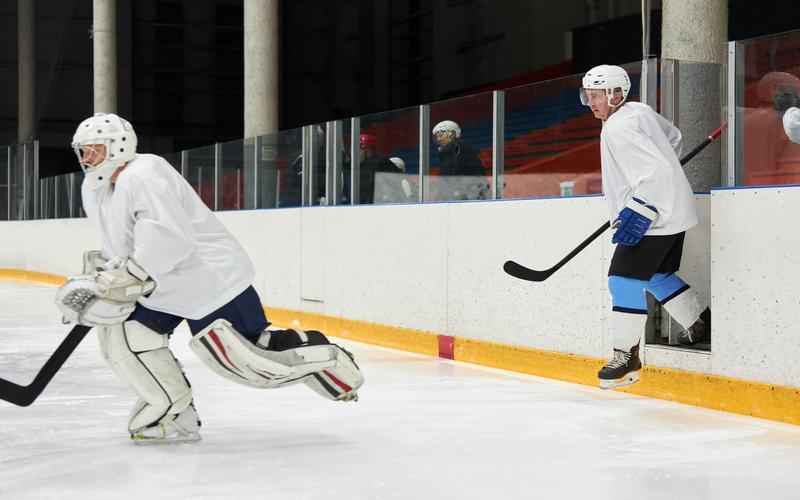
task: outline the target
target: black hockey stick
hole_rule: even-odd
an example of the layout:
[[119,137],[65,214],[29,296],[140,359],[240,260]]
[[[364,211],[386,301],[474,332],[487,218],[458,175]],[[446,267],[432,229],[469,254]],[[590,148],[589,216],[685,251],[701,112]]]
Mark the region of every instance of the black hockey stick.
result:
[[[528,281],[540,282],[545,280],[562,267],[596,239],[610,227],[610,222],[607,221],[551,268],[543,270],[535,270],[524,266],[514,261],[510,260],[506,261],[503,266],[503,270],[508,274],[516,278]],[[681,165],[685,165],[701,151],[720,136],[726,124],[723,124],[693,149],[684,156],[680,161]]]
[[28,406],[34,402],[43,391],[67,359],[87,334],[91,327],[76,324],[40,370],[31,383],[26,386],[16,384],[7,380],[0,378],[0,399],[19,406]]

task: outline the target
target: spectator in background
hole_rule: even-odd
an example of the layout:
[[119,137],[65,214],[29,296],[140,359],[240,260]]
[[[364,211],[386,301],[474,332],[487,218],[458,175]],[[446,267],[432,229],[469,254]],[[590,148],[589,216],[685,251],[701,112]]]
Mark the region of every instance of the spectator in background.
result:
[[[488,192],[488,187],[484,168],[475,150],[461,139],[461,128],[456,122],[449,120],[439,122],[432,131],[439,158],[439,173],[443,178],[447,177],[451,179],[442,179],[438,196],[442,199],[485,199]],[[459,176],[463,179],[453,179]]]
[[359,204],[371,204],[382,200],[376,199],[375,192],[376,185],[375,180],[376,174],[383,173],[395,173],[398,171],[396,166],[386,157],[379,154],[377,148],[377,139],[374,135],[367,133],[362,133],[360,136],[360,159],[359,164],[360,168],[359,181]]

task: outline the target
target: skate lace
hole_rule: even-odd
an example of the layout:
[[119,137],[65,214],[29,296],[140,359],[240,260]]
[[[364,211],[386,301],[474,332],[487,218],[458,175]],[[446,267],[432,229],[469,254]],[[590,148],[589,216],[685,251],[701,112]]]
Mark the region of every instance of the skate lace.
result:
[[607,368],[617,368],[626,365],[630,359],[631,353],[615,349],[613,359],[608,363]]

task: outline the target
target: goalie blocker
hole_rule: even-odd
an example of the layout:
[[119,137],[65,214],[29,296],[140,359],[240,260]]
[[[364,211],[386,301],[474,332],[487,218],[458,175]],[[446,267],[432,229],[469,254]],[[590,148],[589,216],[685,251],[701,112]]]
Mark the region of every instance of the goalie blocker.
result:
[[266,330],[254,344],[235,330],[229,322],[223,319],[218,319],[205,328],[191,340],[190,345],[192,349],[204,363],[219,375],[238,383],[259,388],[275,388],[302,382],[320,395],[331,400],[346,401],[357,401],[357,391],[364,382],[364,378],[350,353],[329,341],[321,332],[296,330]]

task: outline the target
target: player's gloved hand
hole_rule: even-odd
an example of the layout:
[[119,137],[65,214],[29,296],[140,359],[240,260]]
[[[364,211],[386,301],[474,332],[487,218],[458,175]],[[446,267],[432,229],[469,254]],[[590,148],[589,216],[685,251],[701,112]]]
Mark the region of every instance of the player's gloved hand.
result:
[[658,216],[658,212],[652,205],[648,205],[643,201],[637,198],[632,198],[620,212],[618,217],[614,224],[616,230],[612,238],[612,243],[630,246],[634,246],[640,243],[645,234]]
[[125,321],[133,310],[138,299],[151,293],[155,288],[155,283],[139,265],[131,259],[115,262],[116,268],[70,278],[57,292],[55,302],[63,314],[65,323],[79,323],[87,326],[114,325]]

